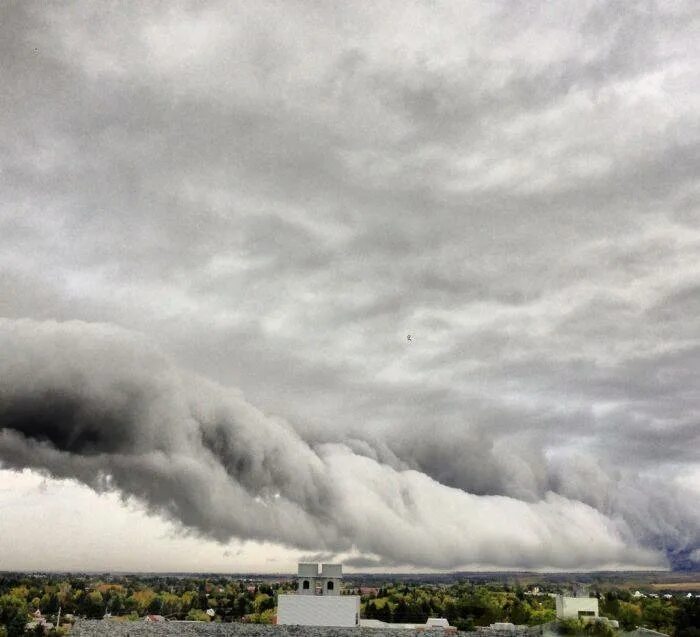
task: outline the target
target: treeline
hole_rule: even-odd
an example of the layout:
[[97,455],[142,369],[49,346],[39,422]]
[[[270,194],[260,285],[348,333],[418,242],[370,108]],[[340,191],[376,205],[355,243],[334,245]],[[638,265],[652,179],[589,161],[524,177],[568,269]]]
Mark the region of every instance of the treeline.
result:
[[680,637],[700,637],[700,599],[693,597],[689,598],[675,596],[670,599],[647,597],[639,599],[633,598],[629,591],[624,589],[613,589],[598,594],[600,615],[619,621],[621,630],[630,631],[640,626]]
[[461,583],[447,586],[425,585],[404,585],[383,587],[374,595],[363,597],[363,616],[388,622],[407,623],[424,623],[428,617],[444,617],[461,630],[473,630],[478,626],[486,626],[495,622],[508,622],[535,625],[555,620],[554,598],[546,595],[526,596],[521,589],[511,590],[507,587]]
[[24,634],[24,627],[36,610],[55,624],[60,606],[62,619],[69,621],[73,617],[100,619],[106,616],[128,619],[138,619],[149,614],[160,615],[173,620],[272,622],[275,611],[275,597],[278,591],[292,589],[292,583],[283,582],[271,583],[259,582],[255,583],[225,578],[140,577],[136,576],[111,578],[107,581],[89,577],[69,577],[64,579],[38,576],[0,576],[0,637],[17,637]]
[[[424,623],[428,617],[446,617],[451,624],[462,630],[470,630],[496,622],[511,622],[515,624],[537,625],[555,620],[555,601],[546,593],[536,595],[522,589],[505,584],[473,585],[466,582],[450,585],[405,585],[383,586],[377,592],[362,598],[362,613],[364,617],[399,623]],[[670,599],[648,597],[636,599],[626,589],[613,588],[593,593],[599,598],[599,615],[619,621],[621,630],[630,631],[643,627],[679,637],[700,637],[700,599],[675,596]],[[584,624],[575,621],[562,623],[562,632],[566,634],[582,634],[586,632]],[[597,631],[607,634],[613,632],[597,626]]]
[[[60,607],[62,620],[70,622],[73,617],[101,618],[107,615],[120,620],[135,620],[149,614],[160,615],[172,620],[274,622],[277,594],[295,589],[295,581],[243,580],[226,577],[111,576],[107,577],[0,575],[0,637],[20,637],[25,635],[25,626],[37,611],[48,621],[55,623]],[[556,590],[547,584],[528,590],[500,582],[487,584],[464,582],[453,583],[388,582],[373,588],[350,586],[343,592],[361,594],[361,617],[397,623],[423,623],[430,617],[445,617],[460,630],[470,630],[496,622],[533,625],[542,624],[555,619],[555,602],[548,593]],[[679,637],[700,637],[700,599],[677,596],[670,598],[634,598],[626,588],[613,586],[596,591],[601,615],[619,621],[621,630],[632,630],[641,626]],[[568,634],[591,633],[591,629],[574,621],[561,623],[561,631]],[[594,637],[611,637],[598,626]],[[55,629],[47,633],[53,636],[63,634]],[[47,634],[37,626],[35,634]]]

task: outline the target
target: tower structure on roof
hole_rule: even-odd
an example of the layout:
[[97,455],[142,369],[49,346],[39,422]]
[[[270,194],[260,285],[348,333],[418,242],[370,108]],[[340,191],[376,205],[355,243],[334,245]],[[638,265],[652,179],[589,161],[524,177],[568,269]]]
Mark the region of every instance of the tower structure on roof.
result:
[[359,626],[360,597],[356,595],[342,595],[342,564],[322,564],[319,572],[319,563],[298,563],[297,594],[278,595],[278,606],[277,623],[287,625],[330,626]]

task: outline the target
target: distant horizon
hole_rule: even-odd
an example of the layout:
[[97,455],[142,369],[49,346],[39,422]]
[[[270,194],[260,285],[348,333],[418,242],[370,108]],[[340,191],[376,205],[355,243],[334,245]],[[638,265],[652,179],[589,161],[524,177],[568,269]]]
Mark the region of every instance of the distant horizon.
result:
[[[617,575],[632,574],[638,575],[642,574],[655,575],[661,574],[672,575],[685,575],[692,576],[700,573],[700,569],[694,570],[608,570],[586,571],[574,570],[564,571],[520,570],[477,570],[435,571],[348,571],[344,570],[342,575],[379,577],[384,576],[412,577],[429,576],[433,577],[470,575],[479,576],[536,575],[548,576],[585,575],[600,575],[613,574]],[[31,570],[11,569],[9,570],[0,570],[0,574],[92,575],[137,575],[141,576],[154,575],[180,576],[195,575],[223,575],[250,578],[254,576],[274,577],[275,576],[296,577],[296,571],[243,572],[231,571],[128,571],[106,570]]]

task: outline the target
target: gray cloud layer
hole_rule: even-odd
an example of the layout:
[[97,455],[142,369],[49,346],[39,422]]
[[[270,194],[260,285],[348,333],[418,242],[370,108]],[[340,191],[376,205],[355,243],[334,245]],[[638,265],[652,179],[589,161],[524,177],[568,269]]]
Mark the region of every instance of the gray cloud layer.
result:
[[[290,3],[123,5],[13,3],[0,26],[0,71],[3,84],[0,226],[0,316],[5,316],[3,342],[16,356],[4,356],[2,456],[15,467],[23,462],[131,494],[209,535],[269,538],[313,550],[356,550],[388,561],[447,566],[475,562],[527,566],[650,561],[638,546],[683,556],[700,547],[700,427],[698,420],[700,215],[698,211],[698,14],[695,3],[581,3],[533,8],[531,3],[424,4],[416,2],[320,7]],[[601,556],[573,552],[574,537],[549,542],[557,514],[568,520],[577,511]],[[487,521],[515,515],[531,540],[502,537],[499,551],[489,550],[474,511]],[[463,524],[441,532],[430,504],[443,499]],[[434,553],[420,555],[407,548],[438,532]],[[362,527],[355,506],[370,510],[383,535]],[[240,387],[251,404],[292,424],[265,417],[224,387]],[[228,506],[223,506],[204,488],[207,469]],[[235,506],[260,512],[253,520],[230,512]],[[541,512],[541,534],[524,521]],[[343,470],[329,480],[331,458]]]
[[659,566],[659,555],[636,547],[634,537],[625,524],[608,519],[594,508],[552,493],[531,503],[503,496],[478,496],[444,486],[418,471],[397,469],[355,452],[342,443],[306,444],[285,421],[265,416],[236,394],[191,375],[181,373],[140,340],[111,327],[74,322],[61,324],[26,321],[0,322],[0,344],[5,355],[0,366],[0,457],[8,467],[41,469],[56,477],[78,479],[96,489],[118,489],[127,496],[136,496],[155,510],[220,541],[235,537],[271,540],[306,549],[317,548],[375,554],[392,562],[444,568],[479,562],[520,567],[536,564],[563,569],[625,564]]

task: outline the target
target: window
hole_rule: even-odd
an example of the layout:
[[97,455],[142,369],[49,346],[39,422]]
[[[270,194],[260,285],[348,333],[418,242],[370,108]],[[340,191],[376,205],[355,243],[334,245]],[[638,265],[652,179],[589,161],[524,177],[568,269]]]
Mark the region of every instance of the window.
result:
[[332,581],[328,581],[327,584],[327,589],[329,590],[333,590],[334,588],[334,584]]
[[304,590],[308,590],[310,587],[309,581],[308,580],[304,580],[302,586],[302,587]]

